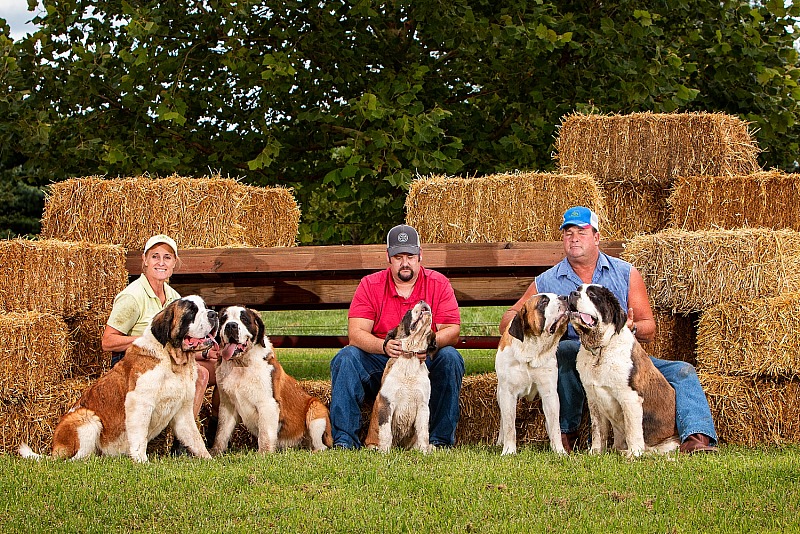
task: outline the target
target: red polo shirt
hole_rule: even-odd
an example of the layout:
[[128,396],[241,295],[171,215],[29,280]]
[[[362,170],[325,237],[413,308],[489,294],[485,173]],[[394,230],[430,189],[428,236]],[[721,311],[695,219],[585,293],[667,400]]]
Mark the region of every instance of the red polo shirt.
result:
[[399,324],[404,314],[422,299],[431,306],[433,317],[433,324],[460,324],[460,313],[453,289],[447,277],[436,271],[420,267],[417,280],[409,297],[405,298],[397,293],[389,268],[366,276],[360,282],[349,309],[348,318],[361,318],[373,320],[372,334],[384,339],[388,332]]

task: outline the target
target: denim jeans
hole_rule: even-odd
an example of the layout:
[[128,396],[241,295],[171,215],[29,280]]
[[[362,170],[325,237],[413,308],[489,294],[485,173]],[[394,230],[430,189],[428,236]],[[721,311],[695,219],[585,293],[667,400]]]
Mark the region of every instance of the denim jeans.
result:
[[[361,448],[359,437],[361,423],[361,406],[365,400],[374,400],[380,387],[382,376],[388,357],[384,355],[371,354],[349,345],[339,350],[330,363],[332,385],[330,411],[334,445],[350,448]],[[465,371],[463,358],[454,347],[448,346],[440,349],[433,359],[426,360],[431,382],[430,415],[430,443],[439,446],[452,446],[455,441],[455,431],[459,416],[459,397],[463,376]]]
[[[681,443],[693,433],[701,433],[711,438],[711,445],[717,444],[717,435],[707,399],[697,376],[694,366],[686,362],[663,360],[651,357],[651,361],[673,387],[676,393],[676,423]],[[576,360],[580,342],[575,340],[563,340],[559,344],[557,352],[558,370],[559,370],[558,391],[560,402],[560,423],[562,432],[567,433],[577,431],[582,418],[585,393],[576,368]]]

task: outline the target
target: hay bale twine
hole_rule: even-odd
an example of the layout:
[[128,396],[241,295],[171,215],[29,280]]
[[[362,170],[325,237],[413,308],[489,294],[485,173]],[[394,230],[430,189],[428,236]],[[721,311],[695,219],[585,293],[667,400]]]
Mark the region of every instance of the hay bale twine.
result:
[[676,176],[746,174],[761,170],[756,160],[759,150],[747,124],[737,117],[720,113],[679,113],[661,114],[646,112],[624,115],[602,115],[574,113],[563,118],[556,141],[556,160],[561,174],[587,173],[593,175],[602,189],[605,197],[606,214],[615,232],[604,232],[608,238],[629,239],[637,235],[661,231],[669,222],[668,199],[673,180]]
[[800,380],[794,379],[764,377],[756,378],[715,374],[698,369],[698,376],[707,396],[720,440],[726,443],[749,446],[800,443]]
[[425,243],[457,243],[561,240],[561,234],[558,229],[564,211],[573,205],[585,205],[599,214],[602,227],[605,223],[602,195],[592,177],[587,175],[568,175],[541,173],[516,173],[470,178],[452,178],[437,176],[416,179],[412,182],[406,200],[406,222],[417,229]]
[[63,319],[53,314],[34,312],[0,313],[0,338],[3,342],[0,346],[0,401],[14,403],[26,402],[37,394],[62,381],[71,371],[69,334],[67,326]]
[[42,240],[11,239],[0,241],[0,311],[33,311],[48,312],[67,317],[83,316],[92,313],[98,314],[109,313],[115,296],[127,285],[127,273],[125,269],[125,251],[121,247],[80,242],[66,242],[52,239]]
[[719,229],[732,229],[754,227],[800,230],[800,217],[797,210],[797,192],[800,187],[800,174],[784,174],[778,170],[747,175],[710,176],[692,176],[676,178],[673,190],[668,199],[670,210],[670,227],[689,231]]
[[800,320],[800,293],[795,292],[776,297],[747,300],[715,305],[701,314],[698,327],[697,348],[697,365],[708,372],[753,378],[770,377],[800,378],[800,341],[797,336],[797,325]]
[[208,248],[234,246],[283,246],[294,243],[299,222],[299,209],[289,190],[282,188],[269,189],[247,186],[233,179],[224,179],[219,176],[196,178],[175,176],[164,178],[141,177],[118,179],[105,179],[97,177],[76,178],[52,184],[46,198],[42,224],[42,236],[61,239],[120,245],[138,251],[150,236],[164,232],[174,238],[181,248]]
[[659,308],[685,314],[702,311],[716,305],[732,301],[774,296],[800,290],[800,232],[788,230],[741,229],[691,232],[676,230],[668,230],[655,234],[638,236],[628,242],[621,256],[635,266],[641,272],[652,301]]

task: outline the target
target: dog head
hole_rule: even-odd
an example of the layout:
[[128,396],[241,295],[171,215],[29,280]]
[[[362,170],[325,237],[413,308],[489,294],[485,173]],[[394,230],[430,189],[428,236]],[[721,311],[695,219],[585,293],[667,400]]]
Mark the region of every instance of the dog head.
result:
[[580,337],[582,343],[588,347],[596,347],[606,345],[611,336],[620,332],[625,326],[627,319],[627,315],[621,307],[619,301],[609,289],[603,286],[595,284],[583,284],[570,294],[568,299],[571,323]]
[[255,345],[266,347],[268,342],[265,336],[265,327],[259,313],[254,310],[237,306],[226,307],[222,312],[220,324],[219,336],[221,347],[221,355],[224,360],[229,360],[247,352]]
[[401,340],[404,357],[411,357],[415,353],[427,352],[430,357],[436,352],[435,335],[432,329],[432,312],[430,306],[424,301],[420,301],[411,309],[406,312],[399,325],[388,333],[386,339],[397,339]]
[[551,293],[539,293],[527,300],[521,309],[512,320],[508,327],[508,333],[523,342],[526,337],[538,337],[544,335],[554,336],[556,340],[561,338],[566,330],[569,320],[567,298]]
[[218,348],[215,337],[219,322],[217,312],[207,308],[201,297],[193,295],[171,302],[153,318],[150,327],[151,332],[157,341],[167,349],[175,363],[181,365],[190,362],[190,355],[196,352],[206,352],[213,348]]

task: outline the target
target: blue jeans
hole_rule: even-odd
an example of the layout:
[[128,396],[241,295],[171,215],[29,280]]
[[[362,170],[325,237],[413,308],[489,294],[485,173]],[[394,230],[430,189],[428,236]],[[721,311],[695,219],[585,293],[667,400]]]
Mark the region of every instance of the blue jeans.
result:
[[[686,362],[663,360],[651,357],[651,361],[673,387],[676,393],[676,423],[681,443],[691,434],[700,433],[711,438],[711,445],[717,445],[717,436],[707,399],[697,376],[694,366]],[[559,343],[557,352],[558,370],[559,370],[558,391],[560,402],[560,423],[562,432],[568,433],[577,431],[582,419],[585,393],[576,368],[576,360],[580,343],[576,340],[564,340]]]
[[[340,350],[330,362],[332,385],[330,411],[334,445],[350,448],[361,448],[359,437],[361,423],[361,406],[365,400],[374,400],[380,387],[382,376],[388,357],[384,355],[370,354],[349,344]],[[452,446],[455,442],[455,431],[459,416],[459,396],[465,368],[463,358],[454,347],[448,346],[440,349],[433,359],[426,360],[431,382],[430,415],[430,443],[439,446]]]

